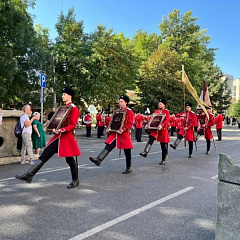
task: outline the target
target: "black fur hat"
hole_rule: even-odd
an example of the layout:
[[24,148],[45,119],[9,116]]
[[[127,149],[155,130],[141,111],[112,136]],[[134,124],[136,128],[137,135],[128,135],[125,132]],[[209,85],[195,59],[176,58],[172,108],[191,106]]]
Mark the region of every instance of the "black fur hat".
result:
[[192,103],[188,102],[186,102],[185,105],[185,107],[190,106],[188,107],[192,107]]
[[67,93],[67,94],[72,96],[73,97],[75,93],[74,90],[68,87],[64,87],[62,91],[62,93]]
[[122,95],[118,98],[121,99],[122,99],[127,103],[129,103],[130,100],[128,96],[124,95]]
[[164,99],[159,99],[159,102],[162,102],[165,106],[166,104],[166,100]]

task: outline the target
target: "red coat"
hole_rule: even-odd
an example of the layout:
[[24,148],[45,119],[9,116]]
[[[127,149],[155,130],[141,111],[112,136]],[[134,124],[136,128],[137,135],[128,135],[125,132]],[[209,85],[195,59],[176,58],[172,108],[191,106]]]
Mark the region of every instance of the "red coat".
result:
[[[88,114],[84,116],[84,121],[86,122],[90,120],[92,118],[91,115]],[[90,124],[86,124],[86,127],[91,127],[92,123],[88,123]]]
[[175,121],[176,121],[176,129],[181,129],[183,125],[184,121],[183,118],[179,117],[177,117]]
[[171,127],[175,127],[176,125],[176,118],[174,116],[170,116],[169,121],[169,123]]
[[97,114],[96,117],[97,122],[97,126],[101,127],[105,125],[105,123],[102,118],[102,115],[101,114]]
[[110,133],[110,134],[105,143],[107,144],[111,144],[116,138],[116,145],[117,149],[132,149],[133,147],[132,141],[131,138],[131,129],[133,125],[134,118],[134,114],[132,110],[126,107],[127,108],[121,109],[127,111],[124,123],[122,130],[123,130],[122,134],[116,133],[114,132]]
[[206,114],[204,120],[205,120],[204,125],[205,123],[204,132],[204,136],[206,140],[211,140],[213,138],[213,134],[212,133],[211,128],[215,123],[215,119],[213,114],[209,114],[209,121],[206,116]]
[[215,118],[216,129],[222,129],[223,127],[223,116],[221,114],[217,114],[219,115]]
[[110,123],[111,117],[107,116],[109,117],[106,117],[105,122],[106,127],[108,127],[109,123]]
[[[197,118],[195,113],[191,111],[185,111],[187,112],[182,112],[175,115],[178,116],[184,115],[185,116],[184,120],[184,124],[178,133],[185,137],[187,141],[193,141],[195,140],[194,127],[195,126],[197,125]],[[186,127],[188,128],[185,132],[184,128]]]
[[163,109],[163,110],[158,109],[153,113],[160,113],[165,114],[165,116],[164,120],[161,125],[162,125],[162,129],[160,130],[151,130],[150,135],[157,139],[158,142],[167,143],[171,142],[170,141],[168,129],[170,113],[169,112],[167,109]]
[[52,142],[58,138],[59,139],[58,148],[58,156],[61,157],[67,157],[80,156],[81,154],[79,147],[73,132],[75,129],[78,122],[78,119],[80,115],[78,108],[72,103],[67,104],[73,106],[73,107],[71,111],[67,117],[59,134],[55,134],[52,139],[48,142],[47,146],[52,143]]
[[142,128],[143,127],[143,123],[144,117],[139,113],[135,116],[134,121],[135,119],[135,128]]

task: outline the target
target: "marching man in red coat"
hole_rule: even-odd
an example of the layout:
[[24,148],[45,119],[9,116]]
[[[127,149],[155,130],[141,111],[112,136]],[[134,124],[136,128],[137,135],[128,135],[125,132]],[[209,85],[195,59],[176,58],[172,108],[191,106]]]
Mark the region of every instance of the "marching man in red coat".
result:
[[126,170],[122,173],[125,174],[131,173],[131,150],[133,146],[131,138],[131,131],[130,133],[133,123],[134,119],[134,115],[133,111],[129,108],[128,109],[127,105],[129,102],[129,97],[125,95],[123,95],[119,97],[119,104],[120,110],[122,110],[126,111],[125,120],[121,131],[114,132],[110,132],[110,134],[106,141],[105,140],[106,145],[105,147],[99,154],[96,158],[90,157],[89,158],[92,162],[99,166],[101,163],[112,150],[116,147],[118,148],[116,149],[123,149],[126,157]]
[[195,141],[194,128],[195,125],[196,127],[197,118],[195,113],[191,111],[192,104],[190,103],[186,103],[185,106],[186,111],[176,114],[176,117],[184,116],[184,124],[182,128],[180,130],[178,134],[178,136],[174,143],[169,145],[174,149],[176,149],[176,148],[183,138],[185,137],[189,144],[189,154],[188,158],[190,158],[192,157],[193,145],[193,141]]
[[140,154],[141,156],[146,157],[150,150],[154,141],[156,140],[160,143],[162,151],[162,161],[158,164],[163,165],[165,165],[165,163],[168,153],[168,144],[170,141],[168,130],[168,127],[170,115],[169,111],[166,109],[165,108],[166,102],[164,99],[160,99],[158,104],[158,108],[154,113],[166,114],[163,122],[159,125],[158,130],[151,130],[149,136],[149,140],[145,147],[144,151],[141,153]]
[[103,137],[104,128],[105,124],[105,120],[104,113],[101,112],[101,110],[98,110],[98,114],[96,115],[97,127],[97,137],[100,138],[101,138],[102,135]]
[[207,144],[207,149],[206,154],[208,154],[210,150],[211,143],[211,139],[213,139],[213,135],[211,129],[211,127],[215,124],[215,120],[214,116],[211,112],[211,108],[210,107],[206,107],[209,117],[209,118],[208,120],[206,115],[204,115],[204,124],[202,126],[204,129],[204,136],[206,140]]
[[172,114],[170,115],[169,124],[171,128],[171,136],[174,136],[174,132],[176,131],[176,119],[175,114]]
[[142,142],[141,138],[142,134],[143,122],[144,118],[142,114],[141,115],[140,111],[137,111],[137,113],[135,117],[134,118],[135,122],[136,136],[137,142]]
[[81,154],[76,140],[73,132],[77,124],[78,120],[80,114],[78,109],[72,102],[72,97],[74,96],[74,92],[71,88],[65,87],[62,91],[62,98],[63,102],[67,105],[71,105],[72,108],[65,121],[61,129],[57,130],[53,128],[53,133],[56,133],[53,137],[49,142],[41,155],[35,164],[31,166],[25,174],[15,176],[17,179],[31,183],[33,177],[48,160],[57,152],[59,157],[65,157],[67,162],[70,167],[72,178],[72,182],[66,188],[71,188],[75,187],[79,185],[78,168],[77,161],[74,160],[73,156],[80,156]]
[[92,119],[93,121],[91,114],[90,116],[90,112],[88,111],[86,111],[86,113],[84,117],[83,116],[83,120],[86,126],[86,137],[91,137]]
[[222,135],[223,121],[223,117],[221,113],[221,110],[217,110],[217,115],[215,119],[216,128],[217,132],[218,140],[216,141],[221,141],[222,139]]

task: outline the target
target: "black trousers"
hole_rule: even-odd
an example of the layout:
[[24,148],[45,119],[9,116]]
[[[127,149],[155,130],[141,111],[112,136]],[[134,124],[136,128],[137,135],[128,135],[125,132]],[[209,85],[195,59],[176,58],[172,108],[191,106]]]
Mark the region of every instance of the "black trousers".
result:
[[[160,142],[162,153],[162,160],[165,161],[166,159],[167,154],[168,156],[168,143],[166,143]],[[149,139],[148,143],[152,145],[156,139],[157,138],[152,137],[154,136],[149,135]]]
[[[58,153],[58,147],[59,139],[57,139],[55,140],[45,148],[43,152],[39,158],[42,162],[46,163],[55,153]],[[72,176],[73,181],[74,180],[78,179],[78,166],[77,161],[75,161],[73,157],[65,157],[66,161],[70,168]]]
[[[127,168],[131,168],[131,149],[124,149],[124,151],[126,159],[126,166]],[[116,146],[116,139],[110,144],[106,144],[105,149],[109,152],[111,152]]]
[[104,127],[105,126],[101,126],[99,127],[98,125],[97,130],[97,136],[99,139],[102,135],[103,137]]
[[142,128],[136,128],[135,132],[136,130],[136,138],[137,142],[140,142],[141,140],[142,132]]
[[162,153],[162,161],[165,161],[166,159],[166,155],[168,155],[168,143],[166,143],[160,142]]
[[217,132],[218,140],[220,140],[221,142],[222,138],[222,129],[217,129]]
[[86,126],[86,136],[89,137],[91,136],[91,126]]
[[189,155],[192,155],[193,149],[193,141],[188,141],[189,145]]
[[207,144],[207,152],[210,151],[211,141],[210,140],[206,140]]
[[174,136],[174,132],[176,132],[176,126],[172,126],[171,129],[171,136]]

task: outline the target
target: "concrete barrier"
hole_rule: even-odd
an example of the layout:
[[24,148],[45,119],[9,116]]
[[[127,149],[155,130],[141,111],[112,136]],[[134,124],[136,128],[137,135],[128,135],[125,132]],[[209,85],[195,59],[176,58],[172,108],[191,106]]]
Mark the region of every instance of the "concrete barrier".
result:
[[240,216],[240,164],[234,164],[234,162],[230,156],[223,154],[219,154],[218,179],[219,179],[218,186],[218,201],[217,220],[215,240],[240,240],[240,220],[239,222]]
[[20,155],[18,150],[17,149],[17,139],[14,134],[14,128],[19,118],[23,113],[22,111],[14,110],[1,110],[0,112],[2,120],[1,122],[0,129],[0,165],[12,163],[20,162]]

